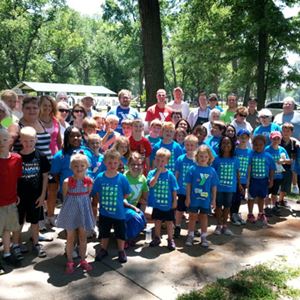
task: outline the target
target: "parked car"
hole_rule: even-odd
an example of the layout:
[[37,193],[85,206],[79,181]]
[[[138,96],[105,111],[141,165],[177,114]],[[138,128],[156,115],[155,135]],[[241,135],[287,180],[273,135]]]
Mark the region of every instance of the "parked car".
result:
[[[265,105],[265,108],[269,109],[272,113],[274,119],[274,115],[275,116],[283,111],[282,106],[283,108],[283,102],[270,102]],[[298,110],[300,113],[300,106],[299,104],[295,104],[295,110]]]

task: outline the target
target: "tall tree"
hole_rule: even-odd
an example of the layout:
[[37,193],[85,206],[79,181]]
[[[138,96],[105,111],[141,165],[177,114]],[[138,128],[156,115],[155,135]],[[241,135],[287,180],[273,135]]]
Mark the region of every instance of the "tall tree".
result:
[[161,88],[164,88],[164,68],[163,63],[162,40],[162,36],[160,16],[160,9],[158,0],[138,0],[139,6],[142,34],[143,56],[145,76],[146,100],[146,106],[148,107],[156,102],[156,91]]

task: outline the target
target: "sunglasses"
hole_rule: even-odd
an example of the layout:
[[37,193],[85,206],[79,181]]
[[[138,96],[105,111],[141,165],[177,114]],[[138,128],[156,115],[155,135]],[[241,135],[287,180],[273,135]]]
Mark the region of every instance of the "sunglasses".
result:
[[72,112],[77,113],[84,113],[83,110],[75,110]]
[[70,111],[67,109],[58,109],[59,112],[64,113],[62,112],[68,113]]
[[270,117],[266,116],[260,116],[260,118],[261,118],[265,119]]
[[241,114],[240,114],[238,115],[241,117],[245,117],[246,119],[247,115]]

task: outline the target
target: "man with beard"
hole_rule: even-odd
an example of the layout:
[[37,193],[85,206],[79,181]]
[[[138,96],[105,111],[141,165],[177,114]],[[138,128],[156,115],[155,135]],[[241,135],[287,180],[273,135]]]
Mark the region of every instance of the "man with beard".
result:
[[118,93],[118,97],[120,105],[110,110],[107,115],[116,115],[119,119],[118,127],[117,127],[116,131],[122,134],[122,127],[121,125],[123,120],[129,119],[132,120],[136,119],[140,119],[140,116],[137,110],[131,107],[130,108],[130,104],[132,96],[130,91],[128,90],[123,89]]

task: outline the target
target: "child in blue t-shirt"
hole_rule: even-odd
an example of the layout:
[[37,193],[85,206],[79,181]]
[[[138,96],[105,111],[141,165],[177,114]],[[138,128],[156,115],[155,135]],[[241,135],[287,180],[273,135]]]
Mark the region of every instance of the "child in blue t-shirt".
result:
[[155,144],[159,142],[161,139],[162,122],[158,119],[155,119],[151,121],[149,130],[149,134],[145,136],[149,141],[151,144],[152,148],[153,148]]
[[152,219],[155,220],[155,236],[150,245],[151,247],[158,246],[161,242],[160,235],[161,237],[161,227],[162,221],[165,221],[167,227],[168,241],[168,250],[175,250],[176,246],[173,237],[173,233],[174,211],[177,206],[177,194],[178,186],[177,181],[175,177],[171,171],[166,169],[167,164],[168,165],[171,155],[171,153],[168,149],[162,148],[156,152],[155,160],[155,164],[156,168],[148,173],[147,181],[150,188],[149,195],[149,202],[153,203]]
[[201,145],[196,152],[196,164],[190,167],[186,177],[186,205],[188,208],[189,213],[188,236],[186,242],[186,246],[192,246],[194,238],[194,232],[197,219],[199,219],[201,226],[201,245],[204,247],[208,247],[208,242],[206,238],[207,234],[208,220],[208,215],[211,210],[211,206],[215,209],[218,178],[216,172],[210,165],[214,159],[212,153],[207,145]]
[[251,153],[249,167],[248,171],[249,173],[248,179],[247,186],[249,192],[248,207],[248,216],[247,221],[251,223],[255,223],[256,221],[253,212],[254,201],[256,201],[258,205],[259,212],[257,220],[261,222],[263,226],[268,225],[268,221],[264,213],[264,200],[268,193],[268,188],[271,188],[273,185],[274,172],[276,168],[275,163],[271,155],[265,151],[266,138],[262,135],[258,135],[253,138],[253,150]]
[[174,173],[175,173],[175,163],[178,157],[183,154],[183,151],[181,147],[178,143],[173,140],[175,132],[175,127],[173,123],[171,122],[164,122],[163,126],[162,127],[162,140],[158,142],[158,143],[154,145],[153,150],[151,154],[150,159],[152,163],[152,167],[154,168],[156,167],[154,161],[155,156],[157,151],[161,148],[163,148],[167,149],[171,152],[171,156],[166,167],[169,170]]
[[206,144],[209,145],[218,155],[219,148],[219,144],[223,135],[225,134],[226,127],[224,123],[221,121],[213,121],[212,127],[211,130],[211,136],[208,137],[205,141]]
[[232,200],[233,196],[236,191],[237,187],[243,192],[243,188],[240,183],[239,166],[239,161],[237,157],[234,157],[235,149],[235,142],[229,137],[225,136],[220,140],[219,152],[219,156],[214,160],[213,166],[218,174],[219,182],[217,188],[216,210],[215,210],[217,221],[217,226],[214,233],[219,236],[222,233],[226,235],[233,235],[232,231],[227,227],[227,221],[230,210],[232,204]]
[[175,170],[176,168],[175,177],[177,178],[179,189],[177,192],[178,196],[177,207],[175,215],[175,222],[174,237],[176,238],[180,237],[181,225],[183,213],[187,211],[185,204],[186,196],[186,176],[188,171],[191,166],[195,164],[194,160],[195,154],[198,144],[198,140],[196,136],[192,135],[189,135],[185,137],[184,143],[186,151],[186,154],[181,155],[177,160],[175,164]]
[[[246,189],[248,174],[248,170],[251,151],[248,147],[250,138],[250,133],[247,129],[242,129],[238,131],[237,137],[238,143],[235,151],[235,155],[239,161],[239,166],[240,182],[244,190]],[[230,208],[231,221],[233,225],[245,225],[246,221],[242,217],[239,211],[242,199],[244,199],[245,195],[244,191],[241,193],[238,186],[236,192],[233,196],[231,210]]]
[[181,147],[183,151],[184,153],[185,151],[184,142],[186,135],[187,137],[187,132],[182,128],[177,128],[175,131],[174,139]]
[[269,194],[271,194],[271,204],[272,202],[274,208],[273,211],[276,215],[277,211],[279,208],[279,204],[277,196],[283,180],[283,175],[284,177],[285,173],[284,165],[289,164],[291,164],[291,161],[287,152],[284,148],[280,146],[281,141],[282,137],[281,133],[279,131],[275,131],[270,134],[271,145],[267,146],[265,150],[267,152],[273,157],[276,167],[274,177],[273,186],[268,190]]
[[124,264],[127,260],[127,257],[124,248],[126,237],[125,214],[125,210],[124,205],[128,206],[126,201],[123,201],[130,195],[131,191],[127,178],[122,174],[118,172],[121,157],[120,153],[113,149],[108,149],[104,155],[104,163],[106,166],[106,171],[99,174],[94,183],[92,191],[92,196],[99,200],[100,207],[99,230],[101,241],[101,250],[96,255],[95,260],[100,261],[108,254],[107,250],[108,246],[111,228],[114,227],[114,230],[117,241],[119,254],[118,261]]

